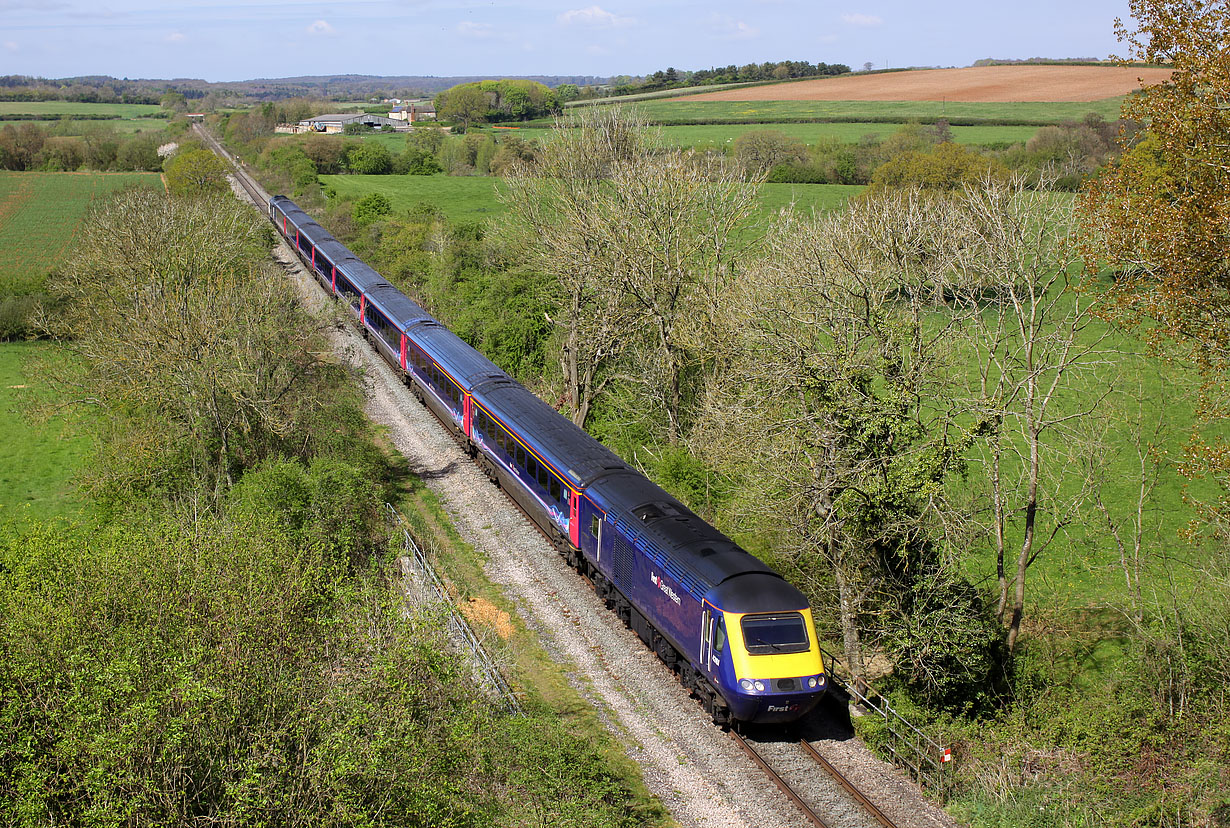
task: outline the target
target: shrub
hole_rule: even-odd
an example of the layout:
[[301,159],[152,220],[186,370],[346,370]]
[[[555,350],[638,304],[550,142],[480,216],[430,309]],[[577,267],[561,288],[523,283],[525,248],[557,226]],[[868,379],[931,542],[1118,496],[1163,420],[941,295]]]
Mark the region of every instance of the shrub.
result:
[[388,149],[382,144],[372,141],[365,141],[351,148],[347,157],[347,164],[351,172],[358,174],[373,175],[387,174],[392,171],[392,158]]
[[353,209],[353,217],[356,224],[367,225],[391,213],[391,203],[386,196],[378,192],[373,192],[365,195],[356,202]]
[[974,150],[952,143],[942,143],[929,152],[912,151],[886,162],[877,169],[872,178],[872,184],[882,186],[900,186],[915,185],[930,189],[958,189],[967,184],[973,184],[988,176],[1001,177],[1008,173],[1002,162],[984,157]]

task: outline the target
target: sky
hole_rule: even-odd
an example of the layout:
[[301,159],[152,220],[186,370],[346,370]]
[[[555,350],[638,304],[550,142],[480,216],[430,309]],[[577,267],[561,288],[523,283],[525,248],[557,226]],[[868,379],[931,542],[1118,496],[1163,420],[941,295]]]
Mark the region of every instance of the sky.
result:
[[306,0],[188,0],[0,0],[0,74],[34,75],[53,78],[92,75],[138,78],[199,78],[214,81],[339,74],[460,76],[479,75],[639,75],[670,67],[685,70],[790,59],[846,64],[852,67],[965,66],[980,58],[1105,57],[1121,50],[1112,30],[1116,16],[1128,20],[1128,0],[1037,0],[1033,2],[882,0],[557,0],[340,0],[331,3]]

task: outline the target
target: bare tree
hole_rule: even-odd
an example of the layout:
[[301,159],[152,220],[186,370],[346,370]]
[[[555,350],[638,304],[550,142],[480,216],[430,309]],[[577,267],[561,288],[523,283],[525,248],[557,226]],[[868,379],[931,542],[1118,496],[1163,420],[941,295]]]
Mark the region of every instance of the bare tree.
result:
[[610,194],[592,228],[609,261],[614,285],[634,307],[639,325],[653,345],[645,348],[639,378],[648,398],[657,401],[666,419],[666,440],[674,446],[683,434],[684,375],[704,350],[710,327],[711,297],[720,294],[735,271],[735,263],[744,247],[737,238],[737,229],[757,205],[757,186],[744,183],[742,172],[733,165],[689,151],[670,150],[620,162],[613,171]]
[[573,422],[584,428],[593,404],[613,378],[612,368],[635,334],[633,315],[625,296],[613,288],[609,253],[593,232],[594,218],[609,195],[612,167],[619,162],[644,157],[654,144],[646,123],[631,112],[618,107],[586,107],[569,120],[558,119],[550,145],[537,160],[521,160],[510,165],[499,198],[508,208],[505,237],[525,240],[527,258],[559,281],[559,301],[550,321],[559,329],[562,340],[559,361],[566,405]]
[[680,439],[685,373],[695,359],[696,345],[705,338],[707,300],[732,273],[732,261],[743,248],[735,232],[756,206],[756,187],[743,182],[739,169],[716,158],[663,147],[638,117],[616,107],[588,108],[571,121],[561,121],[538,163],[515,165],[504,194],[514,232],[529,237],[529,258],[558,279],[562,297],[556,321],[562,332],[561,371],[574,421],[583,426],[594,400],[615,377],[618,360],[635,346],[637,360],[628,362],[619,376],[642,388],[646,399],[656,402],[664,413],[668,441],[674,445]]
[[[989,179],[963,192],[961,214],[967,223],[969,254],[960,259],[969,328],[979,371],[976,398],[972,404],[990,430],[987,459],[999,593],[997,612],[1002,621],[1010,604],[1008,646],[1014,649],[1024,612],[1027,571],[1077,515],[1081,494],[1061,499],[1059,481],[1074,462],[1070,430],[1075,423],[1095,410],[1105,389],[1086,399],[1073,398],[1072,379],[1110,364],[1103,346],[1106,334],[1092,313],[1099,299],[1098,293],[1078,291],[1073,213],[1069,202],[1052,194],[1028,191],[1019,178],[1004,183]],[[1009,569],[1010,524],[1018,514],[1021,520],[1014,561]]]

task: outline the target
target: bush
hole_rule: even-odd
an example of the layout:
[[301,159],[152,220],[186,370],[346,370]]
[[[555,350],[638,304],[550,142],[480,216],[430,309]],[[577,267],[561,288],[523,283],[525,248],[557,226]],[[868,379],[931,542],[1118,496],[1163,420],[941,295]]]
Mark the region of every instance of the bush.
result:
[[392,158],[388,149],[382,144],[372,141],[366,141],[350,149],[347,158],[347,165],[352,173],[370,175],[376,175],[387,174],[392,171]]
[[882,186],[902,186],[915,185],[930,189],[957,190],[967,184],[974,184],[988,176],[1003,177],[1008,173],[1003,164],[993,159],[988,159],[971,149],[952,143],[942,143],[929,152],[910,151],[881,165],[873,174],[872,184]]
[[365,195],[356,202],[353,209],[353,216],[355,223],[362,226],[369,224],[391,213],[391,203],[387,197],[377,191]]
[[170,192],[179,195],[196,195],[212,192],[225,192],[230,188],[227,179],[228,171],[226,165],[211,151],[204,149],[181,151],[167,160],[165,167],[167,186]]

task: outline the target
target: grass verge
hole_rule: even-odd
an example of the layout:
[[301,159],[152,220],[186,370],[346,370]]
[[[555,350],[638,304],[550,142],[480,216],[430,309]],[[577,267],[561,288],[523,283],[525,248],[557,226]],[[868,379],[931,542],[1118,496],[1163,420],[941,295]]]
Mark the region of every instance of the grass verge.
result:
[[607,766],[634,795],[640,823],[648,825],[675,825],[674,820],[645,786],[640,769],[606,728],[591,704],[570,684],[567,674],[569,667],[552,659],[522,620],[521,609],[508,599],[502,590],[484,577],[485,555],[460,537],[438,496],[417,478],[412,478],[399,505],[415,536],[419,539],[458,606],[470,606],[477,610],[466,615],[481,640],[500,642],[497,651],[529,707],[547,711],[561,720],[575,733],[590,735]]

